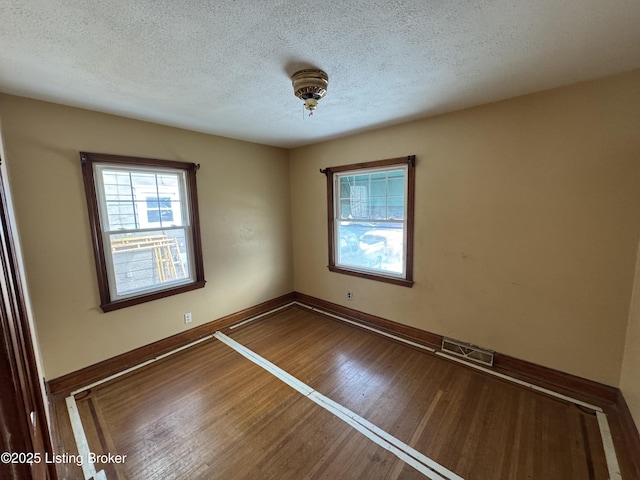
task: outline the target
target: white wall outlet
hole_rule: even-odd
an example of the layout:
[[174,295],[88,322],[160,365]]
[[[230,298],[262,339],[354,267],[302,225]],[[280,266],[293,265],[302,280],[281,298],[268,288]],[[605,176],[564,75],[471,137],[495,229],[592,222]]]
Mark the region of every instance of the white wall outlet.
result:
[[184,314],[184,320],[185,324],[191,323],[192,321],[192,313],[190,312]]
[[353,300],[353,292],[349,290],[348,289],[346,296],[349,301]]

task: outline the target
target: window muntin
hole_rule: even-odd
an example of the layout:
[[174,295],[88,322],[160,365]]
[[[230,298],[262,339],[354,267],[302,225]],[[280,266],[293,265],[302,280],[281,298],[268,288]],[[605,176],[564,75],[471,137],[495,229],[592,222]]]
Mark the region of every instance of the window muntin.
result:
[[81,153],[90,217],[92,226],[102,308],[107,311],[204,286],[195,185],[195,173],[198,165],[179,162],[97,154]]
[[412,287],[413,234],[415,169],[415,155],[358,164],[333,167],[322,170],[327,176],[328,195],[329,269],[334,272],[343,273]]

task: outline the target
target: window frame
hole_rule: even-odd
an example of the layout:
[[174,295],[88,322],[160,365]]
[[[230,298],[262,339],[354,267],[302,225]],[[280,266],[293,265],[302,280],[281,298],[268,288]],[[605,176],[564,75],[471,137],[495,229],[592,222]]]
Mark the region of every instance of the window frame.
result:
[[[408,287],[413,287],[414,220],[415,186],[415,154],[404,157],[399,157],[360,163],[330,167],[320,170],[326,175],[327,185],[327,214],[329,271]],[[334,189],[335,181],[335,174],[340,174],[344,172],[354,172],[358,174],[383,170],[387,167],[392,168],[396,166],[407,166],[406,181],[407,190],[405,194],[406,209],[405,254],[404,277],[356,269],[337,264],[336,225],[337,208]]]
[[[104,313],[205,287],[205,284],[197,196],[196,173],[199,168],[199,164],[168,160],[86,152],[80,152],[80,157],[89,217],[100,299],[100,307]],[[109,280],[108,267],[108,260],[103,239],[105,234],[101,223],[98,192],[95,181],[94,164],[107,164],[114,167],[155,169],[162,170],[170,169],[185,171],[186,200],[188,204],[188,216],[192,250],[190,253],[193,259],[194,273],[192,281],[117,299],[112,298]]]

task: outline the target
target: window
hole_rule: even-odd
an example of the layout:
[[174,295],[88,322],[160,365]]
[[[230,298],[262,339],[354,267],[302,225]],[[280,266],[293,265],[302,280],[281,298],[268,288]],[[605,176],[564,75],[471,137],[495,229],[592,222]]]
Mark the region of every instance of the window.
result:
[[173,222],[173,210],[171,197],[165,197],[151,196],[153,197],[146,196],[147,204],[147,214],[148,222],[158,222],[162,221],[167,222]]
[[205,283],[199,227],[196,184],[196,172],[199,165],[174,161],[150,159],[80,152],[89,213],[102,310],[106,312],[203,287]]
[[413,233],[415,169],[415,156],[410,156],[328,168],[321,171],[327,175],[328,196],[329,270],[337,272],[411,287],[413,283]]

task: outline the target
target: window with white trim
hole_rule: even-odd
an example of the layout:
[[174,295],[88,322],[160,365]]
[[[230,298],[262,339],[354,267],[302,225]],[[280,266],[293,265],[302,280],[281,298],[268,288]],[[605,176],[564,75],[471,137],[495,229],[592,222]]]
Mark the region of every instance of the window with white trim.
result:
[[195,175],[198,165],[173,161],[88,153],[82,152],[81,157],[91,224],[102,309],[108,311],[203,287],[204,278],[200,242]]
[[409,156],[364,163],[327,168],[323,171],[327,176],[328,196],[329,268],[332,271],[408,286],[413,284],[412,260],[413,256],[414,177],[415,157]]

